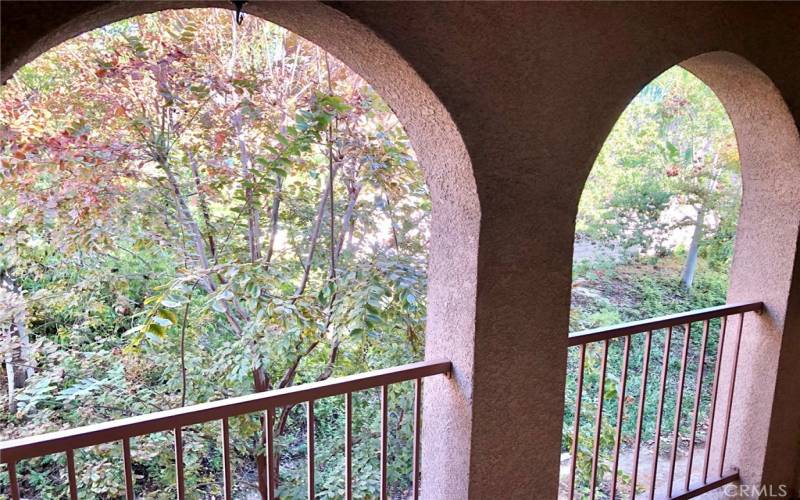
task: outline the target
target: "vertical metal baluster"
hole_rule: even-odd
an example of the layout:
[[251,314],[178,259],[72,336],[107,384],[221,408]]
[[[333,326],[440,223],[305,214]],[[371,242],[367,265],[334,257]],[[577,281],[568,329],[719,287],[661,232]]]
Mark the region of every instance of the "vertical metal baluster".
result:
[[621,369],[621,384],[617,414],[615,437],[615,443],[613,455],[614,456],[612,468],[612,480],[610,496],[610,500],[615,500],[616,496],[617,479],[619,459],[619,454],[621,442],[622,424],[624,413],[624,404],[626,387],[627,373],[627,368],[630,350],[630,336],[626,336],[624,340],[624,350],[623,361]]
[[230,448],[229,425],[228,417],[223,417],[221,421],[221,428],[223,471],[223,487],[225,500],[232,500],[232,483],[230,457]]
[[733,358],[731,382],[729,387],[727,409],[725,419],[725,425],[723,429],[722,446],[719,467],[719,476],[722,477],[725,463],[727,448],[727,442],[732,406],[735,388],[736,377],[738,368],[738,361],[742,335],[744,313],[739,313],[739,321],[737,329],[737,340],[735,346]]
[[126,500],[134,500],[134,487],[132,471],[132,462],[130,448],[130,438],[125,438],[122,440],[123,450],[123,458],[124,472],[126,491]]
[[652,331],[646,331],[645,344],[643,356],[642,376],[638,409],[636,434],[633,461],[633,466],[631,484],[631,498],[635,498],[638,473],[638,469],[641,439],[644,407],[645,402],[648,373],[649,359],[652,336]]
[[711,448],[713,435],[715,410],[718,390],[718,384],[722,362],[722,356],[726,330],[727,324],[727,316],[723,316],[721,322],[716,359],[715,360],[715,371],[714,378],[712,382],[712,398],[710,403],[709,420],[709,427],[705,442],[705,448],[703,472],[703,483],[707,483]]
[[673,439],[667,485],[668,496],[672,497],[674,473],[678,449],[679,437],[679,427],[681,416],[681,411],[687,362],[691,331],[691,324],[687,323],[685,327],[685,334],[684,334],[680,373],[673,430]]
[[585,359],[585,344],[581,344],[579,348],[579,353],[578,374],[576,400],[575,413],[573,428],[571,454],[570,474],[569,485],[569,499],[572,500],[574,496],[575,477],[576,469],[577,455],[581,404],[583,384],[583,375]]
[[387,455],[388,449],[388,385],[383,385],[381,389],[381,459],[380,466],[381,488],[380,496],[381,500],[385,500],[388,498],[387,493],[387,487],[388,459]]
[[605,340],[603,343],[603,347],[601,363],[601,371],[598,392],[598,407],[595,424],[595,428],[593,448],[592,465],[590,487],[590,500],[593,500],[595,496],[597,469],[600,450],[599,446],[600,442],[600,436],[604,398],[604,389],[606,374],[607,361],[609,341]]
[[184,472],[183,453],[182,431],[179,426],[174,429],[175,453],[177,496],[178,500],[183,500],[185,497]]
[[266,459],[267,463],[267,500],[275,500],[275,485],[276,483],[274,461],[275,461],[274,450],[274,445],[273,441],[274,437],[274,431],[273,427],[274,423],[274,408],[269,408],[266,412],[266,449],[267,455]]
[[314,422],[314,400],[307,401],[307,476],[308,498],[310,500],[315,500],[315,484],[314,455],[315,451],[314,432],[315,427]]
[[419,499],[419,489],[420,473],[419,469],[420,455],[420,435],[421,419],[422,379],[418,377],[415,381],[414,414],[413,464],[413,475],[412,482],[413,500]]
[[657,470],[660,446],[661,430],[661,425],[663,414],[664,395],[668,371],[668,365],[671,343],[671,337],[673,332],[673,328],[669,327],[666,332],[663,354],[659,398],[655,430],[656,434],[654,444],[654,450],[650,485],[649,486],[649,498],[652,500],[654,497],[655,483],[657,475]]
[[352,393],[349,392],[345,394],[345,479],[345,500],[352,500],[352,416]]
[[10,491],[10,495],[12,500],[20,500],[20,496],[18,482],[16,472],[16,462],[8,462],[7,467],[9,477]]
[[67,467],[68,471],[69,493],[70,500],[77,500],[77,487],[75,467],[74,454],[74,450],[68,449],[66,451]]
[[688,491],[691,481],[692,468],[697,429],[697,422],[701,397],[703,378],[705,371],[705,365],[706,349],[709,326],[709,321],[705,320],[703,324],[703,330],[701,342],[701,351],[696,386],[696,390],[691,422],[692,434],[690,445],[684,485],[684,489]]

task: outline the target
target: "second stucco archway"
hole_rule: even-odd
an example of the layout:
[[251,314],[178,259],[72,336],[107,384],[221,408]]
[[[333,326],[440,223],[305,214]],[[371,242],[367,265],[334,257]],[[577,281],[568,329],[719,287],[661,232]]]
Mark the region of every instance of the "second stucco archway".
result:
[[[787,373],[787,367],[799,361],[793,339],[796,293],[792,283],[797,255],[798,224],[800,220],[800,142],[795,124],[781,95],[768,77],[745,59],[729,52],[710,52],[686,60],[680,64],[712,89],[725,108],[737,135],[744,190],[728,303],[764,301],[767,312],[761,316],[750,315],[745,318],[740,354],[735,370],[734,361],[739,329],[738,316],[728,326],[719,389],[720,398],[716,400],[715,429],[725,428],[727,420],[731,419],[730,432],[714,434],[709,470],[712,477],[717,477],[726,434],[727,447],[723,477],[738,469],[745,485],[767,485],[791,487],[797,465],[792,444],[796,439],[800,417],[791,407],[798,397],[797,385]],[[734,369],[736,378],[730,414],[728,404]],[[635,131],[626,128],[627,134],[640,140]]]

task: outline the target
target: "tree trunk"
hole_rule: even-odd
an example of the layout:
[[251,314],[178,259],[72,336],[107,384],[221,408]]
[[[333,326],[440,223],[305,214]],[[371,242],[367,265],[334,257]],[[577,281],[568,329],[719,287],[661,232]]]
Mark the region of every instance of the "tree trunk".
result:
[[385,212],[389,218],[392,232],[393,245],[396,251],[399,253],[399,240],[397,230],[397,226],[395,222],[394,214],[391,205],[391,200],[387,192],[386,197]]
[[[211,293],[217,288],[208,273],[210,265],[206,251],[204,238],[181,192],[177,179],[166,161],[159,162],[162,169],[166,174],[173,192],[180,220],[191,236],[198,254],[198,262],[202,270],[206,274],[200,283],[207,292]],[[242,331],[241,323],[247,323],[250,319],[248,314],[240,308],[234,308],[231,302],[225,301],[225,315],[232,328],[236,333],[241,335]],[[269,381],[263,366],[259,366],[253,370],[254,385],[256,392],[262,392],[269,389]],[[236,318],[234,313],[238,314]]]
[[[12,349],[8,349],[5,354],[4,358],[7,381],[8,399],[8,410],[10,414],[16,413],[17,409],[15,394],[16,390],[15,377],[13,361],[13,353]],[[9,335],[10,337],[10,330]]]
[[[706,201],[701,201],[700,206],[697,210],[693,234],[686,260],[682,273],[681,278],[682,283],[687,289],[691,288],[694,278],[696,272],[699,246],[703,236],[703,227],[705,216],[707,212],[706,205]],[[717,179],[720,173],[719,162],[719,152],[713,155],[711,170],[713,173],[706,189],[708,193],[713,193],[717,183]]]
[[205,196],[202,190],[202,185],[197,164],[193,154],[191,152],[187,152],[187,154],[192,172],[198,199],[198,204],[200,208],[206,231],[206,235],[212,259],[216,257],[216,245],[213,234],[213,227],[211,223],[210,212]]
[[202,270],[206,275],[202,281],[203,287],[209,292],[213,292],[215,287],[208,273],[210,266],[204,239],[199,227],[192,214],[181,192],[179,183],[172,170],[165,159],[157,158],[159,165],[166,175],[174,196],[177,211],[179,219],[189,233],[195,248],[196,256]]
[[1,272],[0,277],[0,284],[12,299],[12,303],[17,304],[10,312],[7,318],[6,334],[8,343],[8,349],[5,353],[4,359],[8,390],[8,407],[10,413],[15,413],[17,409],[16,398],[16,390],[24,387],[27,381],[33,374],[32,356],[29,337],[26,324],[26,313],[21,291],[15,280],[6,272]]
[[32,356],[30,344],[30,340],[26,324],[26,314],[24,310],[19,313],[15,319],[15,326],[19,340],[19,364],[17,373],[18,387],[20,388],[24,387],[25,383],[33,374]]
[[280,205],[282,185],[282,178],[278,175],[270,211],[270,235],[266,255],[264,259],[264,265],[268,267],[270,265],[274,250],[274,246],[278,231]]
[[700,207],[697,212],[693,233],[685,264],[681,276],[681,280],[686,289],[691,288],[696,271],[698,255],[699,245],[703,235],[703,224],[706,212],[705,207]]
[[[266,454],[262,452],[257,454],[256,461],[259,490],[262,498],[267,498],[268,479]],[[253,370],[254,388],[256,392],[264,392],[269,390],[269,383],[267,375],[263,367],[258,367]],[[265,413],[260,416],[262,435],[257,437],[260,443],[264,443],[266,436],[266,427],[269,423]]]
[[345,211],[342,221],[342,228],[339,235],[336,251],[336,258],[338,259],[343,249],[345,241],[345,235],[348,235],[348,239],[352,237],[352,218],[355,206],[357,202],[359,194],[360,194],[361,186],[356,184],[350,187],[348,204]]
[[245,184],[244,188],[246,208],[245,209],[248,216],[248,246],[251,263],[255,264],[261,257],[261,239],[260,216],[257,199],[253,187],[255,180],[252,170],[253,166],[250,153],[244,140],[242,123],[243,119],[241,112],[237,112],[232,119],[232,125],[235,133],[236,133],[242,167],[242,177]]
[[[304,292],[307,285],[311,267],[317,244],[328,199],[329,198],[330,188],[333,182],[333,178],[328,180],[320,199],[315,220],[310,237],[309,250],[305,264],[301,281],[295,292],[295,298],[299,297]],[[335,165],[331,172],[331,176],[335,177],[338,168]]]
[[353,221],[352,223],[351,221],[347,237],[347,241],[346,246],[348,251],[352,252],[353,250],[353,243],[354,229],[355,225]]

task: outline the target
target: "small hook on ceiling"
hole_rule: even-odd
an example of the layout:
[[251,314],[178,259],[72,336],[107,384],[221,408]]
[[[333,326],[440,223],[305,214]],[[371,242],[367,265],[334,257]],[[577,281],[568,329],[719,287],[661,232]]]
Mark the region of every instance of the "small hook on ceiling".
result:
[[245,0],[239,0],[237,1],[232,1],[235,7],[235,18],[237,25],[241,25],[243,21],[244,17],[243,7],[248,2]]

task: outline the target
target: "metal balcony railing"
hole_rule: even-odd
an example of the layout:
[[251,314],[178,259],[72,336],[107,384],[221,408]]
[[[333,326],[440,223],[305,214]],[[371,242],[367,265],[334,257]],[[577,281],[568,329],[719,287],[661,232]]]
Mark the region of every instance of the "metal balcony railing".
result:
[[[569,498],[634,498],[638,494],[647,498],[690,498],[739,479],[736,469],[725,469],[729,427],[744,317],[747,312],[761,313],[764,305],[760,302],[732,304],[575,333],[569,336],[569,348],[577,350],[576,374],[568,373],[577,378],[570,448],[570,465],[565,487]],[[663,338],[658,395],[653,445],[648,484],[639,484],[643,426],[648,392],[648,374],[651,357],[659,358],[651,350],[655,335]],[[626,407],[626,385],[631,377],[638,377],[638,407],[635,414],[635,435],[632,446],[625,450],[632,455],[629,486],[623,489],[619,479],[622,469],[620,460]],[[606,384],[609,374],[609,348],[614,342],[621,359],[615,417],[603,418]],[[596,385],[597,393],[587,405],[584,394],[587,348],[594,349],[599,349],[599,381]],[[695,470],[698,480],[692,481],[695,456],[701,401],[710,398],[703,424],[705,428],[702,469]],[[668,378],[671,374],[675,384],[675,408],[671,432],[662,435],[662,421]],[[694,396],[690,406],[688,433],[681,435],[681,420],[683,415],[687,370],[691,364],[694,370]],[[661,439],[671,437],[668,468],[660,489],[656,487]],[[601,450],[601,428],[613,422],[613,449],[609,455]],[[673,354],[673,329],[679,334],[683,329],[677,382],[674,370],[670,374],[670,365],[678,356]],[[592,412],[594,417],[592,439],[588,440],[581,436],[581,417]],[[716,356],[708,357],[710,322],[719,323]],[[641,360],[641,371],[637,374],[629,374],[632,345],[637,335],[636,344],[642,355],[636,355],[637,364]],[[590,470],[581,470],[584,484],[576,484],[576,472],[580,462],[579,453],[591,458]],[[710,472],[712,440],[716,432],[720,432],[716,470]],[[675,470],[681,438],[689,440],[682,471]],[[734,342],[727,373],[721,373],[723,348],[727,342]],[[690,363],[690,353],[695,325],[702,325],[698,352],[691,353],[696,362]],[[722,400],[718,392],[721,374],[727,377],[727,395]],[[736,315],[736,338],[728,339],[729,319]],[[715,429],[715,411],[718,405],[727,409],[718,423],[722,429]],[[609,478],[598,472],[600,462],[611,463]],[[585,485],[588,471],[588,489]]]
[[[387,498],[387,413],[388,385],[401,382],[415,381],[412,497],[417,498],[419,489],[419,438],[421,418],[421,390],[423,378],[441,374],[449,374],[452,364],[448,361],[425,361],[361,374],[196,405],[24,438],[0,442],[0,463],[7,464],[10,481],[10,497],[15,500],[20,498],[16,467],[18,461],[55,453],[66,453],[70,499],[77,499],[78,495],[75,469],[74,450],[106,443],[121,442],[123,451],[126,499],[134,499],[130,441],[132,437],[171,430],[174,434],[177,492],[180,499],[185,497],[182,428],[219,419],[221,428],[225,500],[232,497],[228,418],[259,412],[267,412],[266,439],[268,474],[272,475],[274,458],[272,424],[275,409],[305,403],[307,408],[308,444],[309,498],[315,498],[313,474],[314,468],[314,400],[343,395],[345,399],[345,481],[346,498],[352,498],[352,396],[354,392],[381,387],[381,433],[380,438],[381,498]],[[268,498],[275,498],[275,477],[268,477]]]
[[[576,388],[566,488],[568,497],[632,498],[637,497],[689,498],[739,479],[736,469],[725,469],[729,426],[745,313],[763,311],[761,301],[722,306],[570,334],[568,348],[575,351]],[[16,467],[18,461],[56,453],[66,454],[70,498],[78,498],[74,450],[118,441],[122,445],[126,498],[134,499],[130,441],[133,437],[170,430],[174,435],[177,498],[184,498],[183,449],[182,429],[188,426],[220,420],[224,494],[226,499],[232,498],[228,418],[259,412],[266,413],[267,498],[275,498],[274,459],[272,423],[276,409],[305,403],[307,410],[307,456],[309,475],[314,472],[314,400],[343,395],[345,402],[345,498],[352,498],[352,393],[380,387],[381,432],[380,436],[381,498],[387,498],[388,385],[415,380],[412,490],[415,500],[419,493],[419,443],[422,378],[451,373],[450,361],[427,361],[320,382],[302,385],[35,436],[0,442],[0,463],[7,463],[11,499],[20,499]],[[658,395],[649,481],[640,481],[643,428],[648,386],[650,365],[660,361],[652,340],[663,337],[659,380],[649,379]],[[606,380],[615,375],[610,372],[609,353],[611,346],[622,357],[614,418],[604,418]],[[628,485],[622,485],[621,451],[625,442],[623,430],[624,415],[637,398],[633,444],[626,449],[632,456]],[[671,432],[661,433],[668,378],[677,374],[669,366],[679,366],[675,387],[675,408]],[[586,390],[587,350],[600,356],[595,398]],[[661,438],[671,438],[666,481],[656,487]],[[613,449],[607,454],[601,445],[601,429],[613,421]],[[702,468],[694,458],[699,426],[705,427]],[[684,396],[690,364],[694,371],[694,397],[684,405]],[[680,438],[688,439],[688,451],[682,471],[677,468]],[[626,405],[626,386],[632,378],[639,382],[638,398],[629,397]],[[726,372],[722,373],[722,355],[728,342],[733,342]],[[684,406],[690,407],[688,432],[680,433]],[[592,425],[591,440],[581,436],[581,420]],[[711,471],[712,439],[717,432],[717,459]],[[579,465],[579,453],[591,458],[584,471]],[[698,331],[700,325],[699,353],[690,351]],[[709,356],[710,337],[717,341],[716,355]],[[575,483],[578,471],[588,478],[588,485]],[[315,498],[313,475],[309,481],[308,498]],[[727,377],[724,396],[718,394],[722,376]],[[711,399],[702,418],[701,401]],[[604,474],[600,463],[611,463],[610,469]],[[671,353],[680,345],[680,357]],[[640,362],[638,374],[630,369]],[[715,419],[717,408],[726,410]],[[683,340],[673,342],[673,332]],[[586,422],[588,414],[594,422]]]

